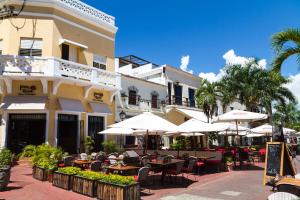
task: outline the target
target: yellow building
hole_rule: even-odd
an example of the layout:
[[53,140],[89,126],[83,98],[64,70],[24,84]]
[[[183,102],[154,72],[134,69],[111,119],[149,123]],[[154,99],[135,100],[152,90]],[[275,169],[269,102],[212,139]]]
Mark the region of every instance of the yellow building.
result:
[[5,146],[18,153],[25,145],[32,144],[48,143],[55,146],[60,146],[70,153],[76,153],[83,150],[83,143],[85,136],[90,135],[96,139],[97,149],[104,138],[96,133],[115,121],[115,95],[120,91],[120,76],[114,72],[114,59],[115,37],[117,30],[114,17],[106,14],[78,0],[8,0],[1,3],[2,9],[0,13],[0,36],[0,74],[1,110],[0,148]]

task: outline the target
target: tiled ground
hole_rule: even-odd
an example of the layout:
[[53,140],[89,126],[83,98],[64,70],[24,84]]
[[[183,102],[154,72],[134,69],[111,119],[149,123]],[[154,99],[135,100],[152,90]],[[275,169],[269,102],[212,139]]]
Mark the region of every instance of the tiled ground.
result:
[[[263,170],[260,166],[255,168],[236,171],[202,175],[195,178],[199,181],[194,181],[195,176],[190,176],[189,179],[178,180],[177,182],[167,181],[165,185],[163,186],[159,184],[159,180],[154,180],[155,184],[151,183],[147,188],[150,188],[150,192],[146,189],[142,194],[142,200],[148,200],[152,199],[159,200],[159,199],[166,200],[186,200],[213,200],[222,199],[226,200],[239,199],[248,200],[246,199],[265,200],[269,193],[269,188],[263,187]],[[32,178],[32,170],[28,163],[21,163],[12,169],[11,183],[9,185],[8,191],[0,192],[0,199],[13,200],[43,200],[47,199],[52,200],[79,200],[92,199],[79,194],[54,187],[49,182],[41,182]]]

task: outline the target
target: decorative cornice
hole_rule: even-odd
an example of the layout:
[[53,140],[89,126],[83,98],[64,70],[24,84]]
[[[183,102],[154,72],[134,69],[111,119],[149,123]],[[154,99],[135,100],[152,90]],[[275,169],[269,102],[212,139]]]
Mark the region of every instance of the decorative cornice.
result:
[[[26,0],[26,4],[24,5],[31,6],[50,7],[68,14],[79,19],[89,22],[91,24],[99,26],[111,32],[116,33],[118,29],[115,25],[115,18],[97,9],[82,2],[78,0]],[[7,4],[11,4],[20,5],[24,2],[20,0],[9,0]]]

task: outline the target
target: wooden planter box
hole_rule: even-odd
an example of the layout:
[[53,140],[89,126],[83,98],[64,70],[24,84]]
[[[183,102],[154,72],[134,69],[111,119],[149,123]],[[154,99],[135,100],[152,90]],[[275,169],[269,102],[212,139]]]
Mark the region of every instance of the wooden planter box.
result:
[[34,178],[41,181],[47,181],[48,179],[48,169],[41,168],[36,166],[34,166],[33,169],[33,178]]
[[138,183],[126,186],[118,185],[104,182],[100,181],[96,181],[95,191],[97,199],[102,200],[140,200],[140,187]]
[[54,172],[53,175],[53,180],[52,185],[66,190],[71,190],[73,181],[73,177],[75,176],[71,175],[65,174],[57,172]]
[[89,179],[77,176],[74,176],[73,178],[73,182],[72,191],[85,195],[89,196],[90,197],[94,197],[95,195],[95,182],[97,181]]

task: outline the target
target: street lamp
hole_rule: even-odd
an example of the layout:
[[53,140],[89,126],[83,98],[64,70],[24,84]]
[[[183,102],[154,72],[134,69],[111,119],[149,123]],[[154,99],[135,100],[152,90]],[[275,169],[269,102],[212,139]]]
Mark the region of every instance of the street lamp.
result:
[[[126,120],[126,113],[122,110],[119,114],[120,119],[122,122],[125,118]],[[117,136],[119,137],[120,146],[121,148],[122,138],[124,136]]]
[[122,110],[119,114],[119,116],[122,122],[126,117],[126,113]]

